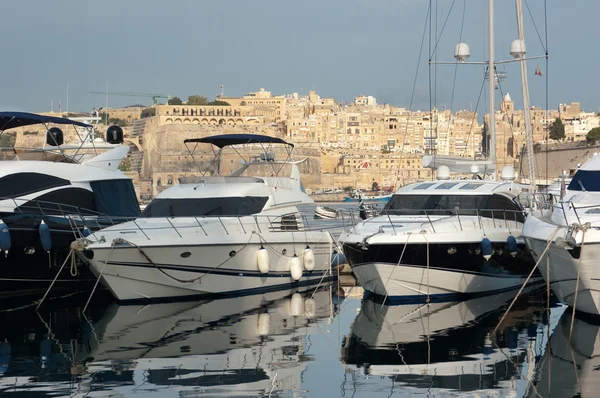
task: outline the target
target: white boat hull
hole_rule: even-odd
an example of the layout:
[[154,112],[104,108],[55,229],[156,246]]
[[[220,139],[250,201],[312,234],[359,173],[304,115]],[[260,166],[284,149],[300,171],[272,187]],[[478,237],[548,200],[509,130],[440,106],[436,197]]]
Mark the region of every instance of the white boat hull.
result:
[[[433,301],[446,301],[486,295],[519,288],[523,285],[526,277],[519,275],[494,275],[478,273],[468,273],[433,267],[428,268],[403,264],[377,263],[364,263],[357,266],[352,266],[352,270],[360,284],[365,290],[376,295],[386,297],[389,302],[424,302],[428,300]],[[543,282],[542,277],[530,278],[530,285]]]
[[[553,242],[548,249],[547,257],[540,261],[538,267],[543,277],[548,279],[548,264],[550,269],[549,278],[551,288],[560,301],[576,310],[596,315],[600,314],[600,273],[598,269],[598,260],[600,256],[600,243],[596,242],[584,243],[583,258],[575,258],[565,249],[558,246]],[[536,261],[548,244],[546,240],[527,238],[528,244],[536,254]],[[579,271],[579,284],[576,303],[575,299],[578,274]]]
[[[119,301],[181,299],[209,295],[239,295],[291,288],[303,285],[316,284],[332,275],[330,268],[333,244],[330,235],[326,233],[316,233],[320,239],[308,240],[308,245],[313,250],[315,258],[315,268],[310,272],[304,269],[304,255],[307,244],[307,240],[293,242],[274,242],[263,245],[269,252],[269,273],[261,273],[257,265],[257,254],[262,245],[258,238],[252,243],[245,242],[211,245],[167,245],[145,246],[140,249],[127,243],[111,247],[93,248],[93,258],[89,262],[94,273],[97,277],[101,275],[105,285]],[[302,277],[297,281],[292,278],[290,270],[290,263],[295,251],[303,265]]]

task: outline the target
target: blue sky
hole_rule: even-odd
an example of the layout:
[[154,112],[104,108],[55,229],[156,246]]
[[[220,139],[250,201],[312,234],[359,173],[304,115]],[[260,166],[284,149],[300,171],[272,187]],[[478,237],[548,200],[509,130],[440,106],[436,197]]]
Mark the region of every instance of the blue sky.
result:
[[[313,88],[322,96],[349,102],[360,93],[376,96],[379,103],[409,107],[419,51],[429,0],[308,0],[297,2],[274,0],[171,0],[106,0],[99,2],[75,0],[20,0],[2,2],[0,9],[4,17],[0,29],[0,43],[4,53],[1,80],[0,107],[4,110],[48,111],[52,100],[56,111],[60,100],[65,110],[69,82],[69,110],[89,110],[94,106],[104,106],[104,96],[89,94],[90,90],[105,90],[107,81],[111,91],[159,93],[185,98],[192,93],[214,98],[223,83],[226,95],[240,96],[263,87],[277,95],[294,92],[305,94]],[[538,61],[544,77],[534,76],[536,61],[528,63],[532,105],[545,106],[545,76],[549,73],[549,104],[553,109],[561,102],[581,101],[583,109],[595,111],[600,104],[596,91],[598,55],[595,40],[600,0],[548,1],[548,45],[551,62],[547,71],[543,60]],[[454,6],[438,45],[438,60],[451,61],[454,47],[459,38],[464,0],[432,0],[437,9],[438,34],[453,2]],[[471,46],[472,60],[486,60],[485,0],[466,0],[463,40]],[[517,35],[513,0],[496,0],[496,59],[509,59],[509,44]],[[475,66],[460,66],[457,71],[453,110],[475,107],[481,84],[482,68]],[[437,67],[437,106],[450,108],[455,67],[446,65]],[[413,109],[429,109],[427,39],[417,82]],[[529,56],[543,55],[543,47],[525,7],[525,32]],[[501,67],[509,76],[503,86],[520,105],[520,74],[517,63]],[[526,0],[544,42],[544,9],[542,0]],[[149,98],[110,96],[109,107],[152,102]]]

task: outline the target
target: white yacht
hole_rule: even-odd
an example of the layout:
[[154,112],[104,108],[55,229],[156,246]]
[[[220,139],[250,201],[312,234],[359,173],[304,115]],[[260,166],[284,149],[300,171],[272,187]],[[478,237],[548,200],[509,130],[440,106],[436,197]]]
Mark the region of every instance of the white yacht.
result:
[[[73,227],[83,230],[87,225],[89,229],[99,228],[98,213],[107,214],[114,222],[117,218],[139,216],[139,208],[132,180],[117,168],[130,149],[123,143],[123,131],[117,126],[109,127],[107,142],[95,136],[93,126],[78,120],[19,112],[0,112],[0,134],[10,129],[32,125],[44,125],[46,129],[46,144],[41,148],[24,148],[12,147],[0,149],[0,246],[2,253],[0,261],[12,263],[0,270],[0,278],[3,290],[40,287],[46,288],[59,268],[48,267],[47,253],[60,254],[69,250],[69,245],[76,237],[73,233]],[[79,138],[76,142],[64,146],[64,133],[58,126],[72,125]],[[45,257],[41,267],[10,266],[15,263],[24,262],[33,263],[31,256]]]
[[600,272],[597,263],[600,252],[600,156],[595,156],[589,160],[576,172],[568,186],[562,201],[554,203],[547,211],[543,205],[527,219],[523,229],[523,234],[537,261],[547,249],[547,258],[539,261],[539,267],[542,277],[549,278],[549,283],[557,297],[564,303],[580,311],[596,315],[600,314]]
[[[244,160],[241,168],[228,176],[211,175],[200,179],[196,183],[176,185],[162,192],[145,208],[144,217],[93,233],[86,240],[86,250],[80,253],[90,262],[93,271],[120,301],[177,299],[216,294],[247,294],[252,292],[285,289],[301,285],[316,284],[331,275],[330,264],[333,252],[333,240],[329,232],[321,230],[310,230],[306,218],[302,217],[296,206],[301,204],[314,203],[305,193],[301,183],[298,165],[290,161],[294,146],[278,138],[251,134],[232,134],[185,140],[186,145],[211,144],[219,148],[213,163],[219,170],[224,147],[232,147],[238,155],[244,146],[250,150],[260,148],[263,153],[252,161]],[[277,162],[269,149],[276,146],[286,148],[287,160]]]
[[[357,279],[366,291],[390,300],[414,301],[450,300],[475,295],[485,295],[521,287],[536,265],[521,236],[521,231],[526,215],[517,198],[524,187],[513,183],[515,172],[511,166],[505,166],[500,174],[503,181],[497,181],[495,92],[504,75],[496,71],[496,64],[511,61],[495,61],[494,46],[494,0],[488,0],[488,59],[484,62],[469,62],[469,46],[462,42],[456,45],[454,55],[457,64],[486,65],[486,70],[483,79],[488,85],[489,123],[486,119],[486,136],[490,137],[486,150],[487,160],[476,161],[466,157],[427,155],[423,157],[423,166],[437,170],[437,181],[410,184],[400,189],[393,195],[380,216],[359,223],[348,229],[341,239],[346,257]],[[520,1],[516,0],[519,39],[511,42],[510,53],[521,65],[526,131],[529,127],[529,102],[525,64],[525,48]],[[426,138],[428,147],[434,152],[439,113],[431,109],[431,136]],[[450,172],[474,174],[475,180],[449,180]],[[541,282],[538,272],[529,282],[533,284]],[[528,140],[528,148],[534,145]]]
[[[455,300],[471,295],[484,295],[517,288],[521,286],[535,264],[521,236],[521,231],[525,218],[524,210],[516,200],[521,190],[520,186],[510,181],[514,176],[512,168],[507,166],[503,171],[503,181],[477,180],[450,180],[445,165],[438,168],[438,181],[414,183],[399,189],[378,216],[360,222],[346,230],[340,238],[344,253],[359,283],[368,292],[392,301],[424,301]],[[538,275],[531,279],[531,284],[542,281]]]

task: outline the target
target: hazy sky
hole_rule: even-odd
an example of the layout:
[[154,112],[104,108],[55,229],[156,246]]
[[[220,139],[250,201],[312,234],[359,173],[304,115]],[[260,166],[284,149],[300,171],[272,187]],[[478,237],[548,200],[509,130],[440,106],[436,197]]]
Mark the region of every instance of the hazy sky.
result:
[[[90,110],[94,106],[104,106],[105,96],[89,94],[91,90],[106,90],[106,80],[110,91],[161,93],[184,98],[195,93],[214,98],[224,84],[225,95],[240,96],[263,87],[277,95],[295,92],[306,94],[313,88],[322,96],[348,102],[361,93],[375,96],[379,102],[409,107],[422,34],[424,29],[429,0],[235,0],[111,0],[95,1],[69,0],[5,0],[0,3],[3,21],[0,27],[0,41],[4,56],[1,78],[0,110],[48,111],[52,100],[56,111],[60,100],[65,110],[69,83],[69,110]],[[548,46],[551,58],[547,72],[544,59],[537,61],[544,77],[534,76],[536,60],[528,64],[532,104],[545,107],[546,77],[549,71],[549,105],[554,108],[561,102],[580,101],[585,110],[597,110],[599,105],[597,26],[600,4],[598,0],[548,0]],[[433,36],[440,31],[451,5],[453,9],[438,45],[438,61],[452,61],[454,45],[459,41],[464,0],[431,0],[435,6]],[[472,60],[487,60],[485,0],[466,0],[463,40],[471,46]],[[482,82],[483,67],[464,65],[457,69],[453,109],[475,107]],[[510,59],[509,45],[516,36],[516,20],[513,0],[496,0],[496,59]],[[525,7],[525,31],[529,57],[543,54],[544,28],[544,0],[526,0],[541,36],[541,42]],[[437,81],[437,106],[450,108],[455,66],[443,65],[431,77]],[[426,38],[417,84],[413,109],[429,109],[428,57],[429,47]],[[521,106],[520,73],[517,63],[499,67],[509,75],[502,88]],[[108,106],[122,106],[137,103],[152,104],[149,98],[110,96]],[[479,110],[485,106],[485,92]]]

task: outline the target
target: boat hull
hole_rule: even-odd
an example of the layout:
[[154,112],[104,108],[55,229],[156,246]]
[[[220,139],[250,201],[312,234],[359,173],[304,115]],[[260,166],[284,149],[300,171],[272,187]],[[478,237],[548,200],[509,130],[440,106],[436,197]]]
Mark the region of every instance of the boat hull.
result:
[[[541,260],[538,265],[542,277],[549,279],[549,283],[553,291],[560,301],[578,311],[594,315],[600,315],[600,273],[598,269],[598,258],[600,258],[600,243],[594,242],[586,242],[582,253],[579,246],[573,250],[569,250],[559,247],[554,242],[549,245],[547,258]],[[545,240],[527,237],[528,244],[537,256],[541,255],[549,243]],[[578,274],[579,272],[579,286],[576,290]],[[577,289],[577,301],[575,303],[575,294]],[[583,254],[583,259],[578,257]]]
[[[326,239],[307,241],[315,256],[315,269],[309,272],[303,266],[306,242],[285,242],[264,244],[265,249],[269,252],[269,271],[263,274],[257,267],[257,255],[263,244],[258,242],[252,243],[245,242],[211,245],[146,246],[140,251],[137,247],[126,244],[114,247],[93,248],[93,258],[89,259],[92,271],[98,276],[102,275],[103,283],[120,302],[177,300],[226,295],[240,295],[294,288],[300,286],[314,284],[330,279],[333,274],[331,270],[332,243],[329,233]],[[298,280],[292,278],[289,268],[295,251],[302,265],[302,277]]]
[[[385,298],[391,302],[417,302],[458,300],[497,293],[521,287],[534,266],[533,258],[523,246],[514,258],[507,250],[495,253],[489,260],[485,260],[481,254],[476,251],[479,245],[475,243],[419,244],[405,244],[371,245],[365,250],[358,244],[344,244],[344,252],[353,272],[361,286],[369,293]],[[538,272],[534,270],[534,276],[528,281],[531,285],[544,282]],[[400,256],[404,249],[404,254],[400,262]]]

